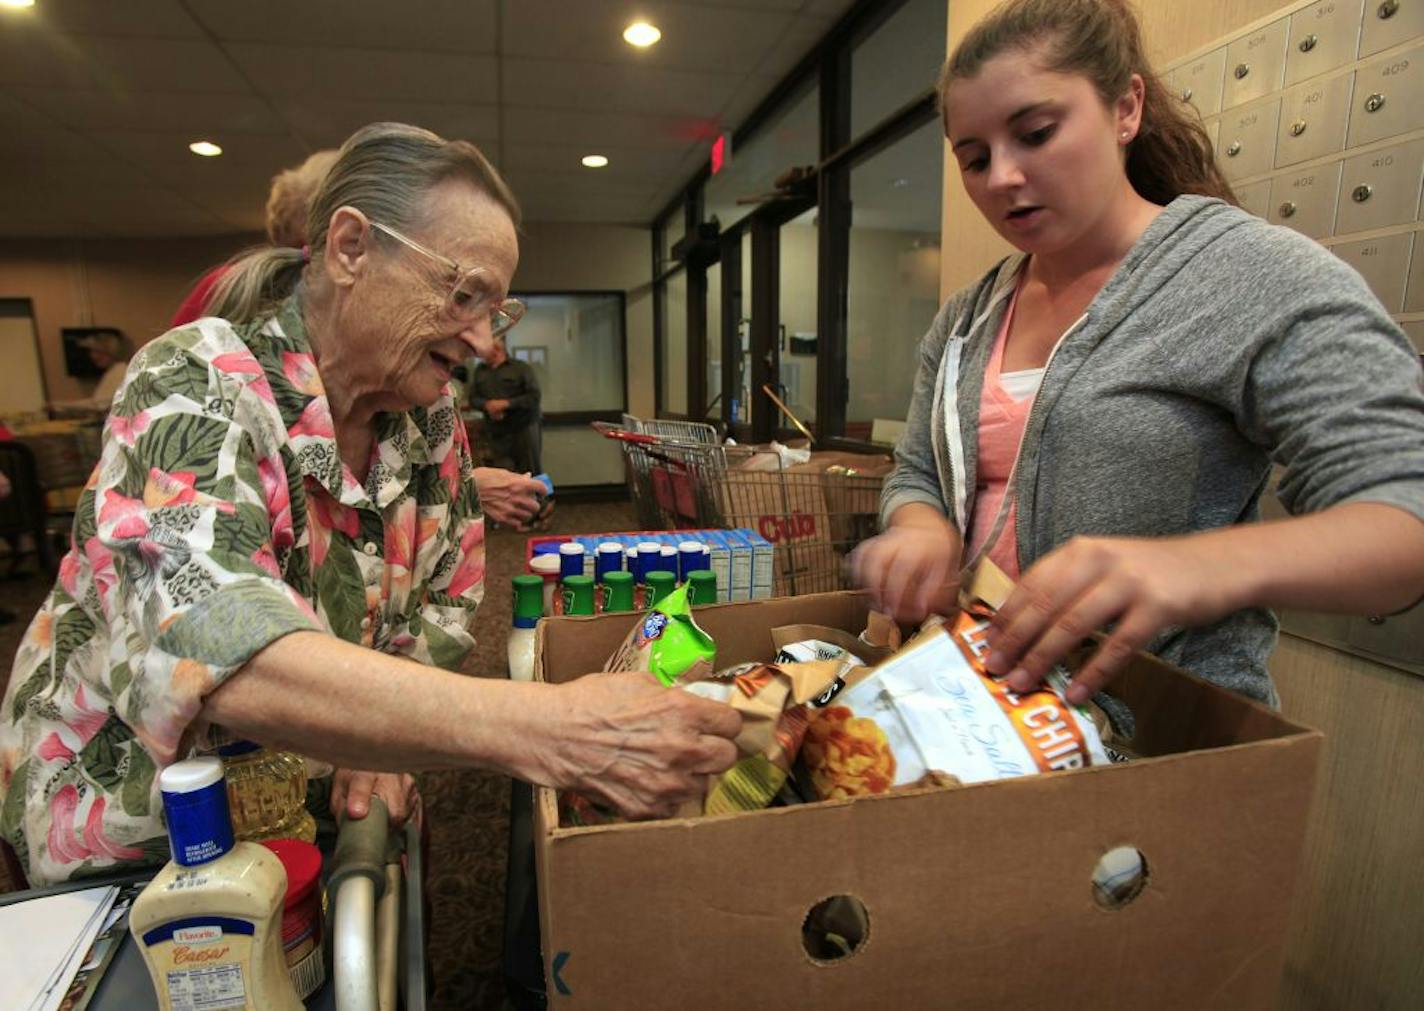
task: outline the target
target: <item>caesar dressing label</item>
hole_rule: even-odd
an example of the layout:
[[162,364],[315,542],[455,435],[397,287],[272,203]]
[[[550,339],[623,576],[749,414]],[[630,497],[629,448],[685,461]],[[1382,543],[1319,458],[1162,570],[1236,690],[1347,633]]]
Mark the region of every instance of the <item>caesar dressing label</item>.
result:
[[166,975],[169,1004],[174,1011],[235,1011],[246,1007],[246,994],[242,969],[239,965],[220,965],[202,969],[168,971]]

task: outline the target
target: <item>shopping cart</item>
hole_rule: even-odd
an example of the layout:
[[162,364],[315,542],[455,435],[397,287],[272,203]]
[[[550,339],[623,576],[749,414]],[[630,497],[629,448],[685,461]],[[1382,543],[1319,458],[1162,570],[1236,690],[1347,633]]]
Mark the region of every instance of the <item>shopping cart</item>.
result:
[[889,457],[822,452],[799,464],[785,448],[721,445],[712,426],[689,422],[649,421],[626,416],[622,427],[595,422],[596,429],[622,443],[640,524],[646,529],[746,528],[756,532],[775,545],[774,593],[784,595],[832,590],[845,586],[844,561],[851,549],[875,532],[883,477],[890,469]]

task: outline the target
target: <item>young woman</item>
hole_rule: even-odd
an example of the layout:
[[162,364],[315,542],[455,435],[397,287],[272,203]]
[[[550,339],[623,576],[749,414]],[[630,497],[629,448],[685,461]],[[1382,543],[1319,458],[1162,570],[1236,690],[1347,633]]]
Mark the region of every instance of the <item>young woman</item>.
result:
[[[959,574],[985,555],[1021,581],[996,621],[989,668],[1025,691],[1092,630],[1110,627],[1111,635],[1075,677],[1074,702],[1094,694],[1140,647],[1253,698],[1277,702],[1265,665],[1278,629],[1269,607],[1378,613],[1405,609],[1424,595],[1424,398],[1416,353],[1356,273],[1315,242],[1238,210],[1194,113],[1170,95],[1146,64],[1138,26],[1122,0],[1009,0],[967,34],[944,68],[940,88],[944,127],[970,198],[995,229],[1019,250],[944,305],[924,343],[905,435],[881,502],[884,532],[856,553],[857,573],[885,607],[906,621],[951,606]],[[1283,468],[1278,493],[1293,519],[1260,524],[1259,503],[1273,463]]]

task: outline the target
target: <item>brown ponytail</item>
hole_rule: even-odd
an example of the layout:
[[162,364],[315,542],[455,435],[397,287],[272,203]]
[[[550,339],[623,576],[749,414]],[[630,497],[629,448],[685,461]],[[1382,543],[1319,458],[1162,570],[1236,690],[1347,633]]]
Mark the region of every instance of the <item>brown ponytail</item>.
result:
[[975,77],[988,60],[1004,51],[1034,49],[1043,54],[1047,68],[1057,73],[1074,74],[1090,79],[1104,104],[1110,105],[1127,92],[1132,74],[1141,75],[1145,88],[1141,125],[1127,152],[1126,170],[1130,183],[1143,198],[1163,206],[1182,194],[1199,194],[1237,203],[1235,195],[1214,160],[1211,142],[1195,109],[1169,91],[1147,62],[1137,19],[1125,0],[1007,0],[969,30],[955,49],[941,72],[938,89],[942,115],[949,86],[956,80]]

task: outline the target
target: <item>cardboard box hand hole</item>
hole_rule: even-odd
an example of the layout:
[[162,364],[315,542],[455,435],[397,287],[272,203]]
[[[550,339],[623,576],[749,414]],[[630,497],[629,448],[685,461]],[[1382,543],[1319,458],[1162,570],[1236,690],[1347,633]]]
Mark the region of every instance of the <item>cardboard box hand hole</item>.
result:
[[833,895],[817,903],[810,908],[802,923],[802,946],[815,965],[828,965],[855,954],[868,938],[870,927],[869,914],[863,902],[851,895]]
[[1131,903],[1145,890],[1149,875],[1147,861],[1141,852],[1134,847],[1122,846],[1110,850],[1099,859],[1092,874],[1092,883],[1094,899],[1100,907],[1109,910],[1119,910]]

